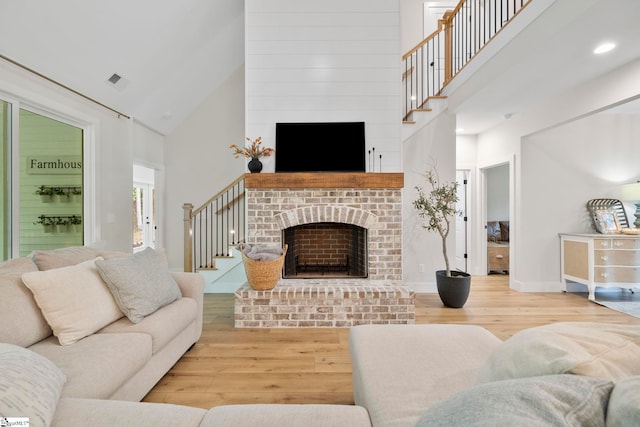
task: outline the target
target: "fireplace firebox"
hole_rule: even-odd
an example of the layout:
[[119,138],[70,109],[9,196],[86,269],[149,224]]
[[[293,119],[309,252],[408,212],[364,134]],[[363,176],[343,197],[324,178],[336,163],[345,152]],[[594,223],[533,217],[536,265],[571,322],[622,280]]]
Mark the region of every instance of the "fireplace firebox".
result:
[[289,249],[285,258],[283,279],[315,278],[336,278],[340,277],[367,278],[367,229],[355,225],[339,223],[321,222],[294,226],[283,230],[283,238]]

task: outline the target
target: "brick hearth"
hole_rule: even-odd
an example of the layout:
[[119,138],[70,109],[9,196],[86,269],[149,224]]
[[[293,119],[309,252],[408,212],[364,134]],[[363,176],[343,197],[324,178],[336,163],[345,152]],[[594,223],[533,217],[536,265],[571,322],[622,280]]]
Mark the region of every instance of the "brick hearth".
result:
[[308,280],[291,280],[281,281],[273,290],[265,291],[254,290],[246,284],[235,293],[235,327],[243,328],[274,327],[349,327],[362,324],[415,324],[415,292],[405,286],[399,285],[367,283],[357,280],[326,279],[322,281]]

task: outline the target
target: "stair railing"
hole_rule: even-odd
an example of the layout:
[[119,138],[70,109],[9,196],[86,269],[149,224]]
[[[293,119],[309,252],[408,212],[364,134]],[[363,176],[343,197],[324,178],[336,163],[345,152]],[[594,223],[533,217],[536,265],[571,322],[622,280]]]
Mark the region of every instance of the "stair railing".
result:
[[403,122],[409,122],[416,111],[430,111],[426,107],[430,99],[441,97],[442,90],[487,43],[491,40],[529,4],[532,0],[461,0],[452,11],[447,11],[438,22],[438,29],[401,57],[404,67],[402,76],[403,82]]
[[183,204],[184,240],[184,271],[189,272],[206,269],[215,269],[215,259],[230,256],[231,247],[245,239],[246,221],[244,175],[242,175],[195,210],[190,202]]

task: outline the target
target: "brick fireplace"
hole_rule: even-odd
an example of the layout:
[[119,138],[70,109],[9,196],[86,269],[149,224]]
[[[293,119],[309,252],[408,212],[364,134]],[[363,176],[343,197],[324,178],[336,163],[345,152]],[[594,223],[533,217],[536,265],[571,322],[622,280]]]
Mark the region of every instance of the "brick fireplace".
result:
[[[284,264],[302,266],[302,270],[288,270],[274,289],[269,291],[256,291],[245,285],[236,292],[236,327],[299,327],[350,326],[363,323],[414,323],[414,292],[402,285],[402,223],[401,196],[404,180],[402,173],[263,173],[245,175],[245,186],[247,209],[247,243],[282,245],[293,231],[309,236],[315,234],[315,247],[329,248],[328,238],[334,239],[334,250],[330,256],[311,255],[303,243],[296,242],[296,250],[289,252]],[[345,264],[367,263],[357,270],[348,270]],[[361,245],[362,254],[358,256],[351,245]],[[345,243],[347,238],[360,239],[360,242]],[[323,270],[331,272],[323,278]]]

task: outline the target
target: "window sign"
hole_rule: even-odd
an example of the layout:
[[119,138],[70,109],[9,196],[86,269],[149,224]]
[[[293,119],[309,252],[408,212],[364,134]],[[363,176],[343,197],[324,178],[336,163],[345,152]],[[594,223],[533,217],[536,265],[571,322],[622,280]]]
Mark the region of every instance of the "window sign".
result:
[[27,163],[26,172],[31,175],[34,174],[77,175],[82,174],[82,160],[81,156],[27,156]]

